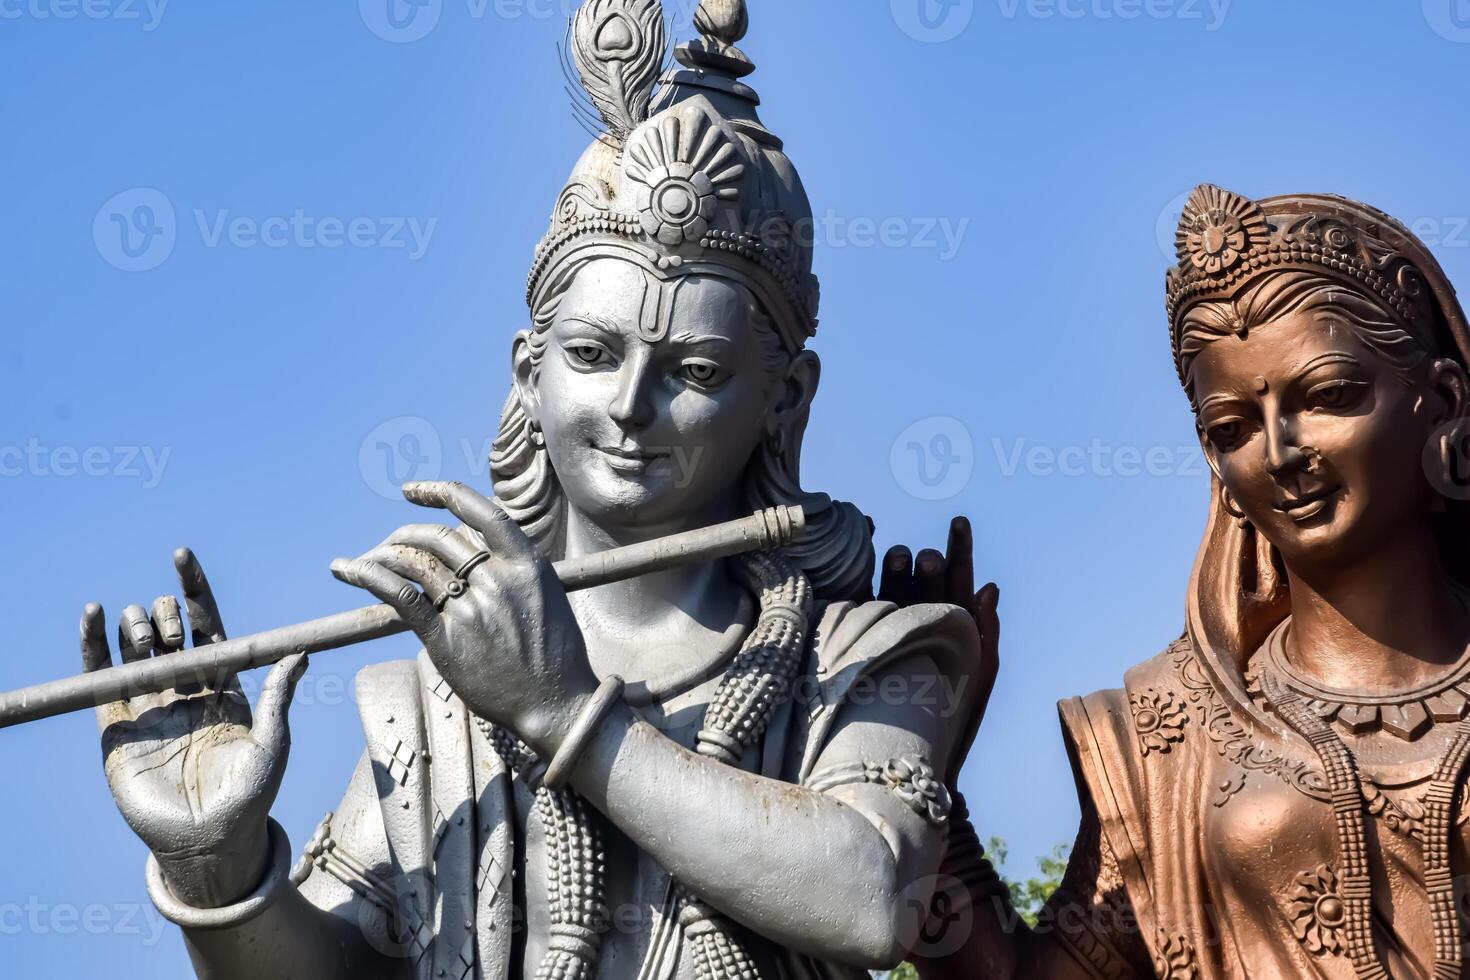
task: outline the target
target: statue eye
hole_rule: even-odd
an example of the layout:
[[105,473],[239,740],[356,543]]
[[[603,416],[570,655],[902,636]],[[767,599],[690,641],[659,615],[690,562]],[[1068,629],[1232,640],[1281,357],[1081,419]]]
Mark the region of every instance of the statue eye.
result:
[[1320,384],[1311,389],[1308,394],[1308,401],[1311,407],[1334,411],[1343,411],[1351,408],[1359,402],[1369,386],[1362,382],[1341,379]]
[[706,362],[692,361],[684,364],[680,367],[680,372],[685,379],[701,387],[712,387],[722,382],[729,375],[721,369],[713,364]]
[[1239,419],[1228,419],[1211,425],[1207,430],[1207,437],[1218,452],[1229,452],[1238,447],[1244,440],[1246,433],[1245,423]]
[[576,364],[589,367],[593,367],[611,363],[611,357],[607,351],[601,347],[589,344],[576,344],[567,346],[566,350]]

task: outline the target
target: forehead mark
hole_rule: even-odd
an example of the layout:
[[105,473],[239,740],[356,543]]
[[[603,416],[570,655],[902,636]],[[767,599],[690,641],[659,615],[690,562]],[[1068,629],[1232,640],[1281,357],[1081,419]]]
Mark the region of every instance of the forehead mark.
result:
[[672,326],[675,300],[685,281],[682,277],[668,282],[645,271],[643,296],[640,307],[638,332],[641,339],[653,343],[663,340],[668,334]]
[[1253,382],[1255,390],[1257,394],[1265,394],[1269,392],[1270,388],[1269,383],[1265,377],[1258,375]]

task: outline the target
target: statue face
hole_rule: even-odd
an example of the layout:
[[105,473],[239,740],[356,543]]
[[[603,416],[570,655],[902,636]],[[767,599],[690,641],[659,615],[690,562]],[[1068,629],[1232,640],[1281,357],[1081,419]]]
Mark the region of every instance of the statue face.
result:
[[1423,469],[1422,452],[1435,427],[1459,410],[1458,387],[1442,383],[1445,361],[1425,370],[1423,383],[1411,383],[1358,337],[1350,326],[1328,309],[1296,314],[1250,330],[1245,340],[1233,335],[1209,343],[1193,364],[1202,438],[1208,458],[1240,510],[1278,548],[1289,567],[1299,570],[1326,562],[1341,565],[1369,557],[1393,536],[1423,527],[1438,498]]
[[[735,514],[747,464],[766,433],[766,420],[783,390],[762,360],[762,347],[748,314],[749,298],[739,286],[710,277],[689,277],[676,292],[661,339],[649,340],[639,333],[646,309],[657,309],[657,291],[646,272],[630,262],[598,258],[577,274],[547,335],[547,347],[530,385],[532,414],[541,426],[556,474],[572,507],[602,527],[660,531]],[[518,353],[518,377],[526,384]]]

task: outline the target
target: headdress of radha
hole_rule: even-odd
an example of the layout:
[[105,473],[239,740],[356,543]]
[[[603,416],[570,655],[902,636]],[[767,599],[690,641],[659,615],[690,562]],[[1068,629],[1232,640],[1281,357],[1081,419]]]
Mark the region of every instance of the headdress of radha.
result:
[[[1369,298],[1431,357],[1447,357],[1470,366],[1470,327],[1454,289],[1430,250],[1399,221],[1368,205],[1338,196],[1309,194],[1285,195],[1254,201],[1212,185],[1200,185],[1187,202],[1176,235],[1178,265],[1168,272],[1166,290],[1172,349],[1182,382],[1188,385],[1181,342],[1189,310],[1203,302],[1231,300],[1266,276],[1282,272],[1306,272],[1341,282],[1345,289]],[[1216,654],[1210,660],[1243,669],[1247,659],[1289,612],[1289,598],[1280,560],[1264,537],[1249,526],[1242,527],[1225,509],[1217,479],[1205,534],[1191,580],[1188,616],[1195,640]],[[1455,537],[1446,553],[1464,552],[1461,520],[1447,522],[1446,533]],[[1238,674],[1217,679],[1232,688],[1238,686]]]

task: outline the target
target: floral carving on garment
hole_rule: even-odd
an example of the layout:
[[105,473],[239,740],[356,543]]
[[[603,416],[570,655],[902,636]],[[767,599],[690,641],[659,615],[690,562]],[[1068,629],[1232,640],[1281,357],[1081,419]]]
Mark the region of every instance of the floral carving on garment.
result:
[[1163,691],[1150,687],[1130,695],[1130,705],[1142,752],[1146,756],[1151,752],[1168,753],[1172,745],[1184,741],[1184,725],[1188,720],[1187,708],[1184,702],[1171,691]]
[[1298,875],[1291,896],[1289,911],[1294,934],[1308,951],[1316,956],[1341,954],[1343,950],[1343,936],[1347,918],[1346,906],[1340,894],[1337,873],[1328,865],[1320,865],[1315,870]]
[[1154,958],[1154,969],[1159,980],[1198,980],[1198,968],[1194,947],[1184,935],[1178,934],[1171,935],[1161,927],[1158,934],[1157,952]]
[[1189,638],[1185,635],[1170,646],[1169,653],[1178,678],[1194,711],[1195,719],[1222,758],[1240,770],[1222,784],[1213,802],[1214,807],[1222,807],[1245,787],[1247,773],[1260,772],[1275,776],[1308,797],[1323,802],[1330,802],[1331,796],[1324,772],[1306,762],[1272,750],[1259,743],[1232,713],[1208,678]]

